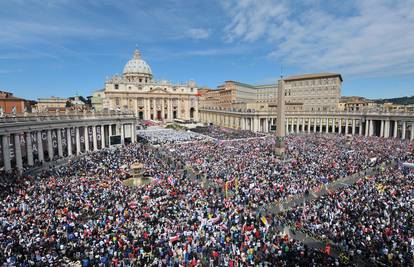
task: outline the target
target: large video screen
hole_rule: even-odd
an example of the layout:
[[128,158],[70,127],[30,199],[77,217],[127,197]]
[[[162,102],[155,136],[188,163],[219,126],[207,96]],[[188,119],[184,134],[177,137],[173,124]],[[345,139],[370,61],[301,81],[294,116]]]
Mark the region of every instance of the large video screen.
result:
[[121,143],[121,136],[119,135],[112,135],[114,136],[110,136],[110,145],[120,145]]

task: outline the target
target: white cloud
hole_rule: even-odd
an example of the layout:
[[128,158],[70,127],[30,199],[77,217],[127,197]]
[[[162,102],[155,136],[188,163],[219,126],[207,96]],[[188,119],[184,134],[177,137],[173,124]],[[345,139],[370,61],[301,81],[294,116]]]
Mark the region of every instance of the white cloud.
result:
[[389,74],[414,74],[414,68],[414,0],[369,0],[348,2],[349,8],[346,13],[340,11],[340,2],[334,2],[333,8],[328,8],[322,2],[319,6],[317,1],[310,1],[314,4],[298,5],[297,1],[281,1],[265,0],[261,1],[247,0],[227,1],[222,5],[231,19],[225,30],[225,37],[226,41],[261,42],[265,41],[273,47],[270,57],[289,65],[296,66],[308,71],[338,71],[344,74],[371,76],[381,76]]
[[188,35],[190,38],[197,39],[207,39],[210,35],[210,31],[206,29],[198,28],[192,28],[188,30]]

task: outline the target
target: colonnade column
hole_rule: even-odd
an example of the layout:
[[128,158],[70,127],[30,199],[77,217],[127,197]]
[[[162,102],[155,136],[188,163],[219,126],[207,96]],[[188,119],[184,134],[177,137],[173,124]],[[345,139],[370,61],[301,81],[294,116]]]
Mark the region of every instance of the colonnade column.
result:
[[41,162],[45,161],[44,160],[43,142],[42,140],[41,131],[38,131],[37,134],[38,151],[38,160]]
[[313,132],[316,133],[317,120],[318,119],[314,118],[314,127]]
[[398,134],[398,121],[396,121],[398,120],[394,121],[394,130],[393,137],[396,138],[397,138]]
[[380,135],[380,137],[384,137],[384,120],[381,120]]
[[85,152],[88,152],[90,150],[89,147],[89,137],[88,126],[84,126],[84,136],[85,148]]
[[349,122],[347,117],[345,120],[345,125],[344,134],[347,135],[348,133],[348,124]]
[[15,134],[14,137],[15,145],[15,150],[16,166],[19,171],[22,171],[23,169],[22,156],[21,149],[20,138],[20,134]]
[[28,162],[27,162],[29,166],[33,166],[34,165],[33,158],[33,150],[32,143],[31,134],[30,132],[26,132],[26,141],[27,159]]
[[93,143],[93,150],[96,151],[98,150],[97,141],[96,127],[98,126],[94,125],[92,127]]
[[68,156],[71,156],[72,154],[72,143],[71,132],[71,128],[67,128],[67,144]]
[[374,133],[373,132],[374,128],[373,130],[373,120],[371,120],[373,119],[369,120],[369,136],[373,136]]
[[308,125],[307,123],[308,127],[307,132],[310,133],[311,119],[309,116],[308,121]]
[[406,121],[403,121],[402,133],[402,137],[400,138],[405,139],[406,135]]
[[53,148],[52,140],[51,131],[49,128],[47,131],[47,142],[48,152],[49,160],[53,160],[54,153]]
[[359,119],[359,135],[362,135],[363,133],[362,123],[362,119]]
[[4,170],[7,172],[11,171],[11,161],[10,156],[9,141],[10,135],[8,134],[2,136],[2,146],[3,152]]
[[384,136],[385,138],[389,138],[390,136],[390,120],[388,119],[385,121],[384,128],[385,126],[384,131]]
[[365,136],[368,137],[369,135],[369,121],[367,120],[365,120]]
[[58,150],[58,155],[59,157],[63,157],[63,153],[62,140],[62,129],[58,128],[60,129],[57,129],[57,134]]
[[104,125],[101,125],[101,148],[105,148],[105,136]]
[[355,129],[356,123],[355,119],[352,119],[352,135],[355,135]]
[[326,126],[325,133],[329,133],[329,118],[326,118]]
[[79,155],[80,155],[81,151],[80,142],[80,138],[79,127],[75,127],[75,131],[76,145],[76,154]]
[[414,139],[414,122],[412,122],[411,125],[411,133],[410,136],[411,134],[410,139],[412,142]]

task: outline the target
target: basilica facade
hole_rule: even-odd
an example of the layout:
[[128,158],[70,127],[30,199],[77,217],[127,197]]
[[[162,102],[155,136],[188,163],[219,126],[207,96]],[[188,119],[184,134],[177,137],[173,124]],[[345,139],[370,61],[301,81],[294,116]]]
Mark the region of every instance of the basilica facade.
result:
[[106,81],[104,90],[99,91],[95,93],[101,100],[97,102],[97,109],[110,110],[133,111],[139,119],[171,122],[176,120],[185,121],[198,121],[198,94],[196,85],[194,81],[190,81],[184,84],[174,84],[168,81],[161,80],[161,81],[154,80],[151,68],[141,57],[140,51],[136,50],[133,55],[133,58],[128,61],[124,67],[122,75],[115,75]]

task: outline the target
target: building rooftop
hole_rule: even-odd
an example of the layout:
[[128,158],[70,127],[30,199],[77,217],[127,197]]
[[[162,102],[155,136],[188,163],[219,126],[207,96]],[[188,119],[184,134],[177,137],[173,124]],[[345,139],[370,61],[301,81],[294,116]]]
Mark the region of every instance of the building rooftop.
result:
[[332,77],[339,77],[341,81],[343,81],[342,77],[340,74],[336,73],[318,73],[316,74],[308,74],[289,76],[284,78],[285,81],[289,81],[300,80],[317,78]]

